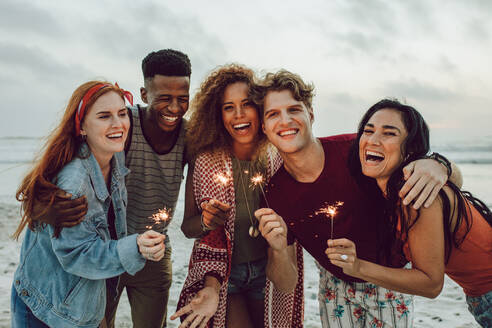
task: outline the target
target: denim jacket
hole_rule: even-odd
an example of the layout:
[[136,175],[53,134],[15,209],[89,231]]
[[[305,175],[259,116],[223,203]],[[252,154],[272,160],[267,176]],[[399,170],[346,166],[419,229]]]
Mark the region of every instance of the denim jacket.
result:
[[[35,316],[51,327],[98,327],[104,316],[106,301],[106,292],[105,279],[127,272],[132,275],[143,268],[145,260],[139,252],[136,242],[137,235],[126,236],[126,208],[127,196],[124,180],[129,171],[124,165],[124,153],[118,153],[113,156],[112,165],[110,195],[98,163],[92,154],[85,158],[75,158],[60,171],[55,181],[56,185],[76,198],[86,195],[88,204],[88,211],[82,223],[70,228],[63,228],[58,239],[53,237],[54,229],[51,225],[44,226],[38,225],[33,231],[27,230],[22,245],[19,266],[14,275],[14,286],[19,296],[31,310]],[[115,215],[115,226],[118,240],[111,240],[107,220],[111,197]],[[85,143],[78,154],[90,153]]]

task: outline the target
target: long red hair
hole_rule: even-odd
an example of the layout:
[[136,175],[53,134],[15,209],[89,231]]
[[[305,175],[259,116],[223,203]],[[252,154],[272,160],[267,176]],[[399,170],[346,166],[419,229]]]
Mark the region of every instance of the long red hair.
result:
[[105,81],[89,81],[79,86],[73,93],[68,103],[61,121],[55,129],[50,133],[31,170],[24,178],[16,193],[16,199],[22,203],[21,208],[22,219],[12,238],[18,239],[27,224],[30,229],[34,229],[34,222],[32,219],[33,207],[35,200],[47,205],[40,215],[44,215],[55,200],[56,191],[60,189],[52,182],[61,169],[67,164],[76,156],[83,141],[82,136],[76,136],[75,118],[78,107],[83,97],[90,89],[98,84],[107,84],[108,86],[97,91],[89,100],[86,106],[87,112],[95,101],[101,96],[111,91],[118,93],[124,99],[124,90]]

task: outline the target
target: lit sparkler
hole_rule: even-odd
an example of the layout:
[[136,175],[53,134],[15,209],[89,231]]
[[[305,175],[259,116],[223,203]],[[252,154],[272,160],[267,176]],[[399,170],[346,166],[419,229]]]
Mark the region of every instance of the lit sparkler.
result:
[[315,212],[314,214],[317,215],[323,214],[327,218],[331,219],[331,238],[329,239],[333,239],[333,230],[334,230],[333,226],[333,222],[337,213],[339,207],[340,207],[345,203],[341,201],[337,201],[334,205],[328,205],[326,202],[324,207],[322,207],[316,211]]
[[229,175],[222,173],[218,173],[214,175],[214,181],[220,184],[225,187],[229,182],[230,180],[231,179]]
[[256,173],[251,179],[251,186],[255,187],[258,186],[259,186],[265,200],[267,207],[270,208],[268,201],[263,188],[264,180],[264,178],[262,174],[260,173]]
[[168,221],[169,219],[170,221],[170,216],[169,211],[165,208],[161,209],[159,209],[156,213],[152,214],[149,218],[153,220],[154,224],[145,227],[148,229],[152,229],[154,226]]
[[225,196],[226,192],[226,188],[232,178],[231,175],[232,174],[224,173],[219,173],[215,174],[213,178],[215,182],[221,185]]

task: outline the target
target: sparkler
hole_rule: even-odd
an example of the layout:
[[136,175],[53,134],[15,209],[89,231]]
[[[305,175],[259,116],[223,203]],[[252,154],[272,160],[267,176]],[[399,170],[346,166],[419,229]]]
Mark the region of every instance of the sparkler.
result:
[[322,207],[316,211],[315,212],[314,214],[317,215],[323,214],[327,218],[331,219],[331,238],[329,239],[333,239],[333,230],[334,230],[333,226],[333,222],[336,215],[339,207],[341,207],[344,203],[345,202],[338,201],[333,205],[329,205],[325,203],[324,207]]
[[163,209],[159,209],[156,213],[152,214],[149,218],[153,220],[154,222],[154,224],[145,227],[148,229],[151,229],[156,225],[166,222],[169,220],[170,220],[170,215],[168,209],[164,208]]
[[215,182],[221,185],[222,185],[224,194],[225,194],[226,190],[226,187],[231,179],[232,179],[231,174],[227,173],[219,173],[215,174],[213,178]]
[[251,187],[252,185],[254,187],[259,186],[265,200],[267,207],[270,208],[268,201],[263,188],[264,178],[262,174],[260,173],[256,173],[251,179]]
[[230,177],[228,174],[224,173],[218,173],[214,175],[214,181],[220,184],[225,187],[229,182],[231,178]]

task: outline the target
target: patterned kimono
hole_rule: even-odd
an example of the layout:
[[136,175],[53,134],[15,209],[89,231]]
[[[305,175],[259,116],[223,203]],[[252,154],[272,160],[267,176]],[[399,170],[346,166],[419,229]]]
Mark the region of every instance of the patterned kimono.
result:
[[[207,273],[220,277],[222,282],[219,294],[219,301],[217,311],[208,323],[207,327],[226,327],[226,309],[228,282],[231,266],[234,237],[235,202],[235,192],[232,180],[225,186],[217,182],[215,178],[217,174],[227,173],[232,177],[232,164],[231,157],[224,152],[202,153],[196,158],[193,179],[193,188],[195,201],[199,208],[202,202],[213,198],[225,203],[232,205],[224,226],[210,232],[201,238],[196,240],[190,260],[188,275],[183,286],[177,308],[179,309],[189,303],[199,290],[203,289],[205,277]],[[303,264],[302,249],[296,242],[296,247],[298,274],[298,280],[294,293],[284,293],[276,289],[273,283],[267,279],[265,290],[265,301],[264,326],[279,328],[302,327],[304,310],[303,305]],[[267,180],[271,177],[282,164],[281,157],[269,151],[267,158],[268,162],[267,169]]]

